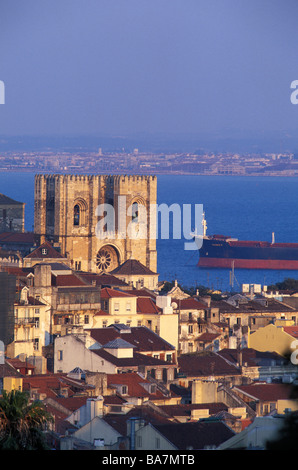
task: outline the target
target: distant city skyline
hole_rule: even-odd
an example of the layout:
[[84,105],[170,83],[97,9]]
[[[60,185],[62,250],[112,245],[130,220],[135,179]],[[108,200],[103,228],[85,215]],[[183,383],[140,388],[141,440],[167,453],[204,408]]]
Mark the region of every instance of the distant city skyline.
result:
[[291,83],[298,79],[297,26],[298,3],[294,0],[252,0],[248,1],[218,0],[172,0],[167,2],[140,0],[115,1],[99,0],[48,0],[44,2],[13,0],[0,5],[0,80],[5,86],[5,104],[0,105],[0,136],[105,136],[119,138],[144,135],[147,140],[167,137],[171,141],[185,139],[222,141],[229,139],[246,142],[276,139],[277,151],[287,150],[288,141],[295,148],[298,120],[298,107],[291,102]]

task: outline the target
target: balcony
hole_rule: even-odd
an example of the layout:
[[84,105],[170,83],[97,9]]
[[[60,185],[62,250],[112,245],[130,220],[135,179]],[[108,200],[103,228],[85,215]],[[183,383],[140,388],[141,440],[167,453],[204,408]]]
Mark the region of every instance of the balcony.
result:
[[33,317],[24,317],[22,318],[15,318],[15,327],[22,327],[26,326],[30,327],[34,327],[38,328],[39,326],[39,318]]

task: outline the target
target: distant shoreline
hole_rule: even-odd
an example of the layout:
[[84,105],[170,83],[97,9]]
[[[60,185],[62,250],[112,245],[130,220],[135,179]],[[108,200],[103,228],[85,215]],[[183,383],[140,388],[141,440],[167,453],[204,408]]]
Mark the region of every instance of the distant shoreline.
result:
[[277,177],[298,178],[298,173],[294,174],[272,173],[267,172],[262,174],[248,174],[226,173],[205,173],[183,172],[163,172],[149,171],[145,172],[135,171],[122,171],[124,172],[114,171],[110,172],[106,171],[87,171],[83,168],[74,170],[75,169],[56,170],[58,169],[28,169],[22,168],[4,169],[0,168],[0,173],[11,173],[15,172],[30,173],[34,173],[38,174],[42,173],[47,174],[83,174],[98,175],[102,174],[104,175],[108,174],[119,175],[133,175],[174,176],[199,176],[212,177],[216,176],[225,177],[255,178],[270,177]]

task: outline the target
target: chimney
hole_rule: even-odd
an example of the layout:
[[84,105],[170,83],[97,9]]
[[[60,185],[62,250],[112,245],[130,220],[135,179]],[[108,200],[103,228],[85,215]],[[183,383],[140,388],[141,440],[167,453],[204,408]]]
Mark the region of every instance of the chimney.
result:
[[210,308],[211,304],[211,296],[205,296],[200,299],[203,301],[206,305],[207,303],[207,307]]
[[103,416],[103,396],[99,396],[95,398],[88,398],[86,403],[87,411],[87,415],[90,419],[90,421],[97,416]]

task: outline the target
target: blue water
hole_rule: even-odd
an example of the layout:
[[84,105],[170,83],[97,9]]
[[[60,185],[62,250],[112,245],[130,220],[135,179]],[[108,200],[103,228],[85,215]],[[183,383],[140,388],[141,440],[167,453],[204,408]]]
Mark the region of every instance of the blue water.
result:
[[[275,177],[184,176],[159,175],[158,180],[158,204],[165,203],[169,205],[176,203],[180,205],[185,204],[203,204],[208,226],[207,233],[229,235],[239,239],[271,241],[272,232],[275,232],[275,242],[298,242],[298,178]],[[230,271],[226,269],[197,268],[198,255],[197,251],[184,251],[185,240],[167,240],[157,239],[158,259],[158,271],[160,275],[160,280],[171,280],[176,279],[184,286],[194,286],[203,285],[224,290],[230,289]],[[15,199],[26,203],[25,216],[25,225],[27,230],[32,230],[34,221],[34,173],[0,173],[0,192]],[[234,290],[240,289],[241,283],[254,283],[266,285],[281,281],[287,277],[293,277],[298,279],[298,271],[245,270],[235,269]]]

